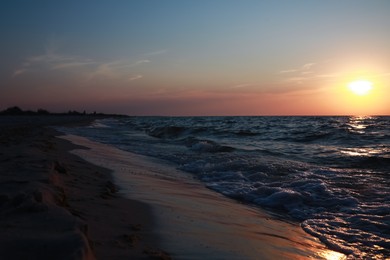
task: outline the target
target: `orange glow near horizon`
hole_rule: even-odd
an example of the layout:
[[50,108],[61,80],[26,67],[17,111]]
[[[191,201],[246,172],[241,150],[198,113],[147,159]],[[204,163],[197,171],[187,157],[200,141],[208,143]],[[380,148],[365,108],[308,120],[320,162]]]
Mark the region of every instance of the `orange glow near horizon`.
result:
[[332,106],[334,106],[334,111],[343,111],[339,114],[358,115],[384,115],[388,110],[388,102],[386,99],[390,93],[388,93],[388,89],[386,89],[383,82],[371,80],[355,79],[348,79],[336,85],[328,98],[332,101]]

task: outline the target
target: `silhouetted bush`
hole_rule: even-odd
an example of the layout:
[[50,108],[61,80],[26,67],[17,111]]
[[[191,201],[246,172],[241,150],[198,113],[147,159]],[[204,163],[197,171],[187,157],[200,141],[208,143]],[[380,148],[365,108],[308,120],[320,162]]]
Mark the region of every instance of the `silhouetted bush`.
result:
[[38,109],[37,112],[37,114],[43,115],[47,115],[51,113],[44,109]]
[[24,113],[23,110],[16,106],[8,108],[5,110],[0,112],[1,114],[10,115],[22,115]]
[[52,113],[46,110],[41,108],[39,109],[35,112],[30,110],[24,111],[20,108],[18,106],[14,106],[6,109],[2,111],[0,111],[0,115],[49,115],[64,116],[68,115],[77,116],[85,116],[89,115],[98,116],[110,116],[121,117],[125,117],[124,115],[112,114],[96,113],[96,111],[93,112],[88,114],[85,110],[83,112],[79,112],[74,110],[70,110],[66,113]]

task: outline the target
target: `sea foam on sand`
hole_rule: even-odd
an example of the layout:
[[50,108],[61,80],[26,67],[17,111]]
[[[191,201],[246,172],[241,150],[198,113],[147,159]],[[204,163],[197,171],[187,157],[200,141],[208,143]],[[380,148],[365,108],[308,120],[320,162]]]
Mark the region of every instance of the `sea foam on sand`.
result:
[[221,195],[209,190],[188,174],[179,171],[163,162],[143,156],[123,151],[108,145],[94,142],[82,137],[70,135],[60,137],[79,145],[90,148],[89,150],[82,149],[72,150],[73,153],[94,164],[112,170],[115,182],[121,189],[120,194],[126,197],[137,200],[151,205],[157,222],[156,232],[161,239],[161,247],[170,253],[173,258],[184,259],[312,259],[345,259],[344,255],[327,249],[324,245],[314,238],[305,233],[299,226],[275,219],[266,213],[256,208],[240,204]]

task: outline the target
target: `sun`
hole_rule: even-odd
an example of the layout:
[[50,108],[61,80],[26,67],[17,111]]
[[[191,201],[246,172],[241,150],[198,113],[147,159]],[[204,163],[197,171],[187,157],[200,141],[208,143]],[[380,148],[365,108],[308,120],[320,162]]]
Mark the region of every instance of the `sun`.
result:
[[362,96],[366,95],[371,91],[373,83],[369,81],[365,80],[355,80],[357,81],[350,82],[348,85],[348,87],[353,93],[357,95]]

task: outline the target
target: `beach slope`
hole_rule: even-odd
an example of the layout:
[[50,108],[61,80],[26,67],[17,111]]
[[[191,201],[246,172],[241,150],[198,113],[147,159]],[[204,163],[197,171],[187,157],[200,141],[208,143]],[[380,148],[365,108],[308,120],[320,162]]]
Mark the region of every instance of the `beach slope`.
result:
[[1,116],[0,121],[0,239],[0,259],[146,259],[156,256],[164,258],[164,252],[156,248],[157,240],[152,236],[153,222],[150,210],[146,204],[118,196],[109,171],[89,163],[67,151],[80,148],[65,140],[57,138],[58,132],[47,126],[52,125],[87,124],[93,121],[95,117],[15,116]]
[[81,149],[71,151],[93,164],[112,169],[115,183],[120,187],[120,194],[151,205],[156,221],[155,231],[161,239],[161,246],[168,251],[174,259],[344,259],[345,255],[329,250],[316,239],[305,233],[298,224],[290,223],[279,220],[264,211],[236,202],[206,188],[189,174],[179,171],[162,161],[120,150],[111,146],[94,142],[79,136],[69,135],[60,137],[90,149]]

